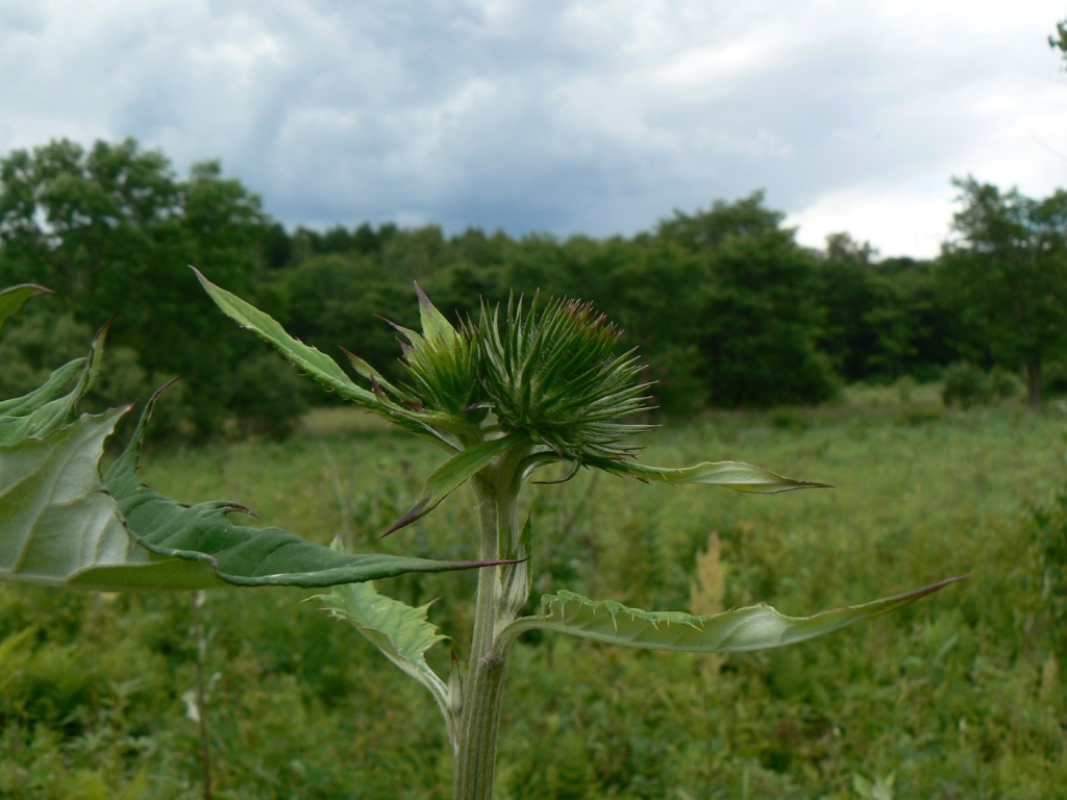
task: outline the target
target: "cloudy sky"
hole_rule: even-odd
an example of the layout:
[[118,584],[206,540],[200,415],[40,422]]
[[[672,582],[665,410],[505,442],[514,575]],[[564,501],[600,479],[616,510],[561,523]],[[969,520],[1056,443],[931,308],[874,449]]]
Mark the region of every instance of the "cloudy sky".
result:
[[948,234],[954,195],[949,179],[967,174],[1039,197],[1067,184],[1067,73],[1045,42],[1067,4],[1042,0],[383,0],[0,0],[0,154],[65,136],[83,143],[130,136],[167,154],[181,173],[198,160],[221,157],[225,170],[262,195],[268,212],[287,224],[439,223],[450,233],[469,227],[604,236],[650,229],[676,208],[690,212],[764,188],[768,206],[787,212],[803,243],[819,246],[827,233],[844,230],[889,255],[930,256]]

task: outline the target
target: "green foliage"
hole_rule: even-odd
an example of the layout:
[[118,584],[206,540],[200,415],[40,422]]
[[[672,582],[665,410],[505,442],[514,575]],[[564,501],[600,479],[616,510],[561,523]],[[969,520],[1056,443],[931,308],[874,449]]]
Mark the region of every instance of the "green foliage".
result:
[[1043,394],[1052,397],[1062,397],[1067,394],[1067,361],[1057,360],[1052,361],[1043,368],[1042,380]]
[[[356,380],[323,351],[288,332],[282,322],[196,273],[212,302],[340,396],[449,452],[431,472],[417,503],[388,528],[389,533],[439,509],[455,530],[479,527],[480,561],[442,560],[381,552],[347,555],[280,530],[235,526],[226,515],[245,509],[227,501],[183,506],[141,484],[136,470],[152,398],[126,452],[100,477],[104,443],[128,408],[74,417],[98,376],[103,330],[87,356],[68,362],[26,395],[0,404],[1,566],[9,580],[99,588],[197,588],[227,585],[317,587],[408,574],[400,592],[422,598],[434,572],[479,567],[474,607],[454,601],[442,611],[471,625],[469,652],[445,683],[429,647],[440,638],[425,612],[365,587],[331,595],[332,611],[350,619],[390,660],[429,689],[445,719],[454,757],[453,796],[492,798],[508,655],[520,634],[548,630],[646,649],[745,652],[801,641],[902,607],[959,579],[810,617],[785,616],[762,604],[713,613],[651,612],[558,589],[544,597],[541,613],[521,617],[531,590],[530,562],[539,551],[529,516],[523,525],[519,495],[534,473],[562,462],[557,483],[567,483],[583,466],[647,482],[706,484],[762,494],[817,486],[734,460],[681,468],[649,467],[633,458],[647,386],[623,335],[588,304],[571,300],[481,305],[479,314],[453,323],[417,287],[420,330],[393,323],[404,338],[400,366],[391,370],[349,353]],[[280,315],[294,315],[314,337],[330,335],[353,306],[336,295],[394,297],[407,280],[439,281],[455,293],[452,312],[469,310],[460,287],[481,283],[495,290],[532,279],[620,310],[627,324],[645,324],[660,368],[693,394],[725,406],[819,403],[839,391],[825,343],[827,311],[853,299],[818,302],[819,259],[797,246],[780,213],[762,208],[762,194],[664,222],[655,235],[605,241],[530,237],[519,244],[467,234],[453,242],[436,227],[308,234],[287,251],[304,268],[289,281],[277,262],[284,248],[256,198],[212,162],[193,166],[187,181],[178,181],[160,153],[143,154],[132,140],[115,149],[101,143],[88,154],[67,141],[15,155],[0,165],[0,265],[15,274],[40,257],[94,303],[122,301],[135,311],[128,329],[158,333],[156,321],[186,344],[127,357],[121,385],[134,385],[161,368],[192,367],[187,420],[198,435],[223,427],[222,405],[239,403],[244,428],[285,434],[300,392],[275,379],[276,403],[259,386],[271,369],[244,343],[197,351],[214,326],[187,303],[189,289],[165,278],[179,257],[212,265],[213,275]],[[862,333],[840,351],[840,364],[860,363],[870,376],[899,376],[922,339],[907,324],[927,287],[912,274],[914,294],[847,269],[870,266],[870,253],[841,240],[829,252],[871,308],[859,318],[836,316],[843,329]],[[1022,233],[1033,236],[1046,273],[1063,265],[1057,237],[1063,205],[1058,195],[1042,204],[1009,202],[1009,225],[984,205],[956,219],[970,246],[945,255],[948,287],[954,265],[994,262],[1015,277]],[[571,753],[547,783],[557,794],[567,782],[599,783],[601,792],[657,797],[690,792],[671,782],[663,739],[637,730],[620,734],[635,763]],[[748,750],[739,788],[773,794],[794,793],[793,762],[824,763],[829,744],[792,745],[798,736],[816,738],[830,726],[816,715],[775,727],[770,741]],[[657,593],[668,598],[688,595],[685,570],[651,568],[695,559],[690,544],[707,538],[706,513],[675,548],[654,538],[652,510],[633,517],[650,562],[629,593],[652,587],[656,572],[668,573]],[[755,656],[760,692],[785,708],[818,701],[824,691],[795,653]],[[283,675],[273,715],[253,696],[232,718],[246,720],[241,753],[262,749],[264,739],[306,727],[308,706],[294,700]],[[807,552],[785,569],[781,535],[762,569],[737,569],[741,600],[804,581],[814,565]],[[989,355],[1020,359],[1028,368],[1031,403],[1044,351],[1013,329],[995,341]],[[103,786],[100,770],[71,770],[65,792],[96,797]],[[268,783],[307,789],[302,762],[268,768]],[[868,577],[900,552],[892,538],[852,567]],[[838,553],[828,559],[813,599],[835,602]],[[34,667],[45,676],[66,674],[74,657],[58,647]],[[1029,751],[1054,756],[1048,713],[1026,735],[1040,741]],[[646,286],[661,256],[665,286],[682,287],[667,304]],[[732,559],[743,524],[715,539],[717,564]],[[476,501],[465,517],[443,501],[469,481]],[[1005,666],[985,651],[972,671],[1003,681]],[[345,536],[354,535],[339,473],[330,461]],[[0,323],[33,292],[22,287],[0,298]],[[76,687],[56,680],[51,690],[64,707],[82,702]],[[1053,698],[1057,661],[1050,655],[1042,667],[1042,694]],[[1026,320],[1055,341],[1054,317],[1033,313]],[[852,788],[885,793],[890,784],[869,784],[851,769]],[[59,318],[83,324],[88,307],[72,303]],[[665,694],[689,692],[686,707],[701,695],[679,677]],[[721,762],[706,777],[735,788]],[[852,665],[857,675],[871,668],[870,652]],[[331,313],[327,326],[315,317],[318,301]],[[9,640],[14,666],[24,641]],[[884,674],[880,680],[891,688],[905,675]],[[624,729],[625,716],[612,709],[613,727]],[[259,269],[275,270],[258,292]],[[722,659],[701,674],[722,676]],[[415,552],[430,546],[417,532]],[[423,739],[419,753],[441,741]],[[724,585],[715,604],[727,605]],[[862,346],[867,360],[850,358]]]
[[815,347],[819,331],[819,313],[814,301],[813,285],[815,265],[810,255],[795,244],[794,231],[781,228],[782,214],[763,209],[761,192],[731,205],[717,202],[711,210],[691,217],[680,213],[660,227],[660,235],[689,249],[704,279],[696,340],[700,355],[700,373],[709,389],[709,398],[714,405],[764,407],[782,403],[809,404],[831,399],[838,390],[829,361]]
[[1029,587],[1031,591],[1039,592],[1041,600],[1037,616],[1042,630],[1051,639],[1053,656],[1060,662],[1067,663],[1067,488],[1061,487],[1048,499],[1034,505],[1030,511],[1030,523],[1035,545],[1037,580]]
[[[481,521],[481,557],[505,561],[480,573],[470,659],[448,687],[424,662],[421,649],[414,658],[399,651],[396,620],[421,624],[424,611],[388,604],[392,611],[379,619],[375,596],[350,595],[342,605],[391,660],[431,690],[446,721],[455,758],[454,797],[489,797],[493,792],[497,744],[507,652],[519,632],[541,627],[640,647],[707,650],[756,649],[806,639],[899,607],[942,587],[946,582],[906,595],[804,619],[787,618],[764,606],[699,618],[678,613],[654,614],[579,599],[594,618],[598,608],[614,609],[638,624],[638,631],[613,638],[586,621],[563,620],[563,608],[539,618],[516,618],[530,594],[527,560],[533,543],[529,521],[520,532],[516,510],[520,489],[534,470],[559,459],[645,480],[716,485],[743,491],[775,492],[822,485],[814,482],[792,480],[740,462],[703,463],[684,469],[650,467],[631,461],[632,450],[622,439],[646,428],[624,421],[642,408],[636,363],[632,355],[614,356],[618,332],[584,304],[550,301],[543,311],[525,310],[521,301],[510,301],[505,315],[483,308],[478,320],[455,329],[417,286],[422,332],[402,328],[406,381],[395,385],[361,358],[350,354],[352,365],[371,385],[371,391],[356,386],[329,357],[291,337],[274,319],[197,273],[204,288],[226,314],[270,343],[294,363],[361,406],[456,452],[430,475],[419,501],[387,530],[388,534],[425,516],[463,483],[472,482]],[[702,634],[694,638],[652,634],[669,621]],[[619,613],[610,615],[617,631]]]
[[992,402],[996,396],[986,371],[975,365],[963,361],[949,366],[943,373],[943,384],[942,399],[945,405],[950,406],[955,405],[965,408],[977,405],[986,405]]
[[1056,32],[1048,37],[1049,48],[1060,51],[1058,55],[1062,58],[1067,59],[1067,20],[1057,22],[1056,28]]
[[[175,415],[200,437],[221,432],[230,412],[232,377],[249,352],[247,343],[225,335],[227,329],[195,286],[186,279],[186,264],[209,262],[234,285],[248,286],[260,265],[258,248],[270,229],[259,199],[235,180],[225,178],[217,161],[194,165],[186,179],[180,179],[161,152],[143,150],[132,138],[119,143],[98,142],[89,150],[64,139],[32,150],[16,150],[0,161],[0,286],[30,279],[63,288],[47,326],[74,323],[95,328],[104,317],[116,314],[111,338],[126,350],[127,383],[138,387],[137,394],[121,400],[146,399],[154,386],[180,375],[188,388]],[[48,333],[28,322],[10,356],[12,381],[24,381],[55,361],[38,353]],[[178,432],[179,424],[166,426]]]
[[[99,477],[103,443],[128,407],[69,421],[97,375],[104,335],[97,336],[89,355],[55,371],[40,389],[0,405],[4,485],[0,490],[9,512],[0,520],[4,576],[11,580],[92,588],[202,588],[220,586],[329,586],[409,573],[483,567],[478,580],[470,655],[465,667],[457,664],[447,685],[425,661],[425,652],[439,637],[425,619],[426,607],[412,608],[368,589],[335,594],[327,601],[335,613],[352,618],[387,657],[430,690],[445,720],[454,758],[453,797],[489,799],[493,795],[507,653],[522,631],[543,628],[641,648],[693,651],[749,651],[805,640],[908,604],[954,581],[944,581],[914,592],[806,618],[788,618],[764,605],[699,617],[677,612],[650,613],[561,591],[545,598],[541,616],[518,617],[531,594],[527,563],[534,546],[531,523],[519,526],[519,492],[534,470],[559,460],[648,481],[717,485],[742,491],[775,492],[824,485],[789,479],[740,462],[720,462],[673,469],[637,464],[623,438],[646,428],[623,421],[643,408],[633,354],[613,355],[618,332],[585,304],[551,301],[540,314],[512,301],[504,318],[484,308],[478,320],[455,329],[417,286],[422,331],[405,330],[404,363],[410,382],[395,385],[354,354],[349,360],[371,388],[360,388],[328,356],[290,336],[275,319],[195,273],[220,310],[273,345],[289,360],[360,406],[454,452],[429,477],[421,499],[387,533],[423,517],[464,482],[473,485],[481,530],[479,562],[447,562],[379,554],[344,555],[277,529],[252,530],[233,525],[226,515],[242,508],[226,502],[180,505],[140,483],[136,472],[146,424],[158,394],[150,400],[127,450]],[[201,676],[194,713],[201,726],[202,750],[207,749]],[[27,290],[15,287],[0,308],[17,309]],[[203,634],[199,633],[198,675],[202,676]]]
[[[75,407],[91,388],[99,369],[104,337],[101,330],[88,356],[73,360],[52,373],[42,386],[23,396],[0,402],[0,498],[4,512],[0,517],[0,578],[56,586],[114,590],[136,588],[187,589],[236,585],[280,585],[325,586],[419,571],[477,567],[481,562],[448,562],[375,554],[344,555],[276,528],[260,530],[232,524],[226,515],[246,508],[224,500],[191,506],[176,503],[139,482],[137,470],[146,425],[158,395],[149,401],[128,447],[101,477],[104,444],[130,406],[116,408],[97,416],[83,415],[73,420]],[[10,314],[33,292],[19,286],[0,293],[0,312]]]
[[960,362],[949,366],[943,373],[942,401],[947,406],[958,406],[963,408],[985,405],[1010,398],[1018,393],[1019,385],[1016,377],[998,366],[988,372],[973,364],[965,362]]
[[[584,298],[620,325],[622,350],[641,348],[654,405],[670,415],[698,413],[705,405],[771,407],[833,398],[839,381],[891,381],[908,374],[926,382],[954,361],[1025,366],[1030,403],[1036,403],[1045,384],[1040,367],[1059,351],[1063,300],[1057,289],[1064,261],[1060,234],[1063,200],[1058,193],[1039,201],[972,180],[958,181],[963,206],[956,222],[957,236],[937,263],[878,258],[869,246],[835,233],[821,254],[797,247],[779,212],[765,208],[762,193],[693,213],[677,212],[651,232],[603,240],[532,235],[517,239],[472,229],[448,238],[435,225],[406,230],[390,224],[287,232],[264,213],[258,198],[209,161],[194,166],[186,177],[177,176],[165,156],[128,140],[84,148],[67,140],[11,153],[0,161],[0,276],[5,284],[33,280],[64,287],[53,316],[95,328],[102,314],[118,313],[111,338],[124,353],[126,384],[143,400],[155,386],[180,374],[188,391],[168,402],[165,433],[206,437],[233,429],[283,435],[294,426],[273,404],[275,422],[249,407],[247,366],[257,352],[223,325],[181,276],[187,263],[209,264],[213,278],[253,299],[302,341],[330,354],[340,345],[359,354],[390,380],[399,380],[393,333],[376,314],[410,329],[418,320],[408,300],[411,278],[419,279],[451,321],[477,315],[480,296],[503,303],[512,291]],[[5,352],[5,382],[24,385],[48,366],[29,341],[46,334],[27,318],[26,345]],[[214,341],[209,360],[190,343]],[[749,323],[754,314],[766,320],[758,330]]]
[[964,208],[955,215],[953,224],[960,240],[946,246],[941,261],[941,276],[957,303],[956,311],[973,338],[984,342],[997,362],[1006,365],[1021,364],[1025,368],[1028,400],[1032,409],[1041,405],[1041,375],[1043,363],[1062,350],[1067,340],[1067,227],[1067,193],[1060,189],[1041,201],[1023,196],[1015,188],[1006,192],[971,178],[955,181]]
[[822,318],[818,346],[829,358],[836,372],[846,381],[891,381],[905,375],[928,379],[956,355],[948,299],[938,284],[930,264],[901,258],[878,262],[875,251],[866,243],[859,244],[844,233],[827,236],[826,254],[816,265],[814,289]]
[[[1039,575],[1034,527],[1019,515],[1030,499],[1047,495],[1063,483],[1061,420],[999,408],[944,416],[919,428],[896,424],[895,392],[885,390],[874,407],[854,399],[842,407],[798,410],[808,427],[782,436],[763,415],[727,411],[649,434],[647,459],[681,463],[711,449],[739,458],[754,452],[801,475],[816,471],[839,489],[782,496],[770,502],[682,487],[635,491],[636,483],[584,473],[564,486],[533,487],[528,500],[542,538],[531,572],[557,575],[543,591],[566,586],[588,597],[614,597],[631,606],[681,608],[688,597],[687,568],[714,528],[721,536],[726,609],[766,597],[788,614],[828,606],[978,566],[978,574],[942,602],[898,612],[830,638],[771,653],[728,655],[716,671],[706,673],[709,656],[634,651],[567,637],[527,633],[511,651],[508,705],[502,725],[500,792],[503,797],[738,797],[855,798],[854,777],[894,779],[895,797],[1054,798],[1067,777],[1064,768],[1062,677],[1042,683],[1050,642],[1040,586],[1020,579]],[[261,589],[246,596],[207,595],[209,702],[216,797],[449,797],[448,740],[434,703],[349,626],[338,626],[294,589]],[[179,696],[192,685],[189,603],[181,594],[82,595],[0,585],[0,641],[35,624],[39,632],[22,646],[37,649],[91,643],[78,671],[91,673],[90,689],[68,711],[83,727],[10,714],[22,700],[4,691],[5,731],[0,747],[0,794],[18,798],[64,798],[56,775],[95,774],[112,796],[199,798],[196,731]],[[244,499],[269,519],[312,532],[324,543],[347,522],[356,541],[369,544],[402,511],[436,461],[433,449],[366,424],[321,441],[298,437],[282,445],[264,441],[157,450],[145,468],[145,479],[174,496],[197,496],[213,488]],[[388,592],[418,606],[436,597],[429,620],[451,631],[469,623],[472,573],[419,576],[421,598],[406,594],[415,584],[394,578]],[[389,545],[463,553],[476,522],[459,494]],[[660,560],[637,587],[626,581],[637,573],[643,531],[656,545]],[[448,673],[448,648],[426,653],[430,666]],[[348,508],[322,498],[335,474]],[[937,406],[922,386],[911,402]],[[889,507],[870,503],[871,496],[897,498]]]
[[234,374],[230,405],[237,415],[241,432],[246,435],[258,435],[277,440],[289,438],[309,406],[304,393],[304,383],[290,366],[274,353],[265,352],[248,358],[239,365]]

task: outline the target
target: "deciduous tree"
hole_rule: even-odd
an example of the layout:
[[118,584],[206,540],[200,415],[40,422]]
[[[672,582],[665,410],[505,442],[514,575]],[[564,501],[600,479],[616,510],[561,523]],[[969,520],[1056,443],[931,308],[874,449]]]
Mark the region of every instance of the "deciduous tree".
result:
[[958,311],[966,322],[985,333],[993,358],[1006,366],[1024,370],[1030,407],[1037,409],[1041,404],[1042,366],[1049,357],[1067,345],[1067,192],[1059,190],[1041,201],[1026,197],[1014,188],[1006,192],[970,177],[954,181],[963,207],[954,217],[955,241],[946,244],[942,258],[942,277],[955,293]]

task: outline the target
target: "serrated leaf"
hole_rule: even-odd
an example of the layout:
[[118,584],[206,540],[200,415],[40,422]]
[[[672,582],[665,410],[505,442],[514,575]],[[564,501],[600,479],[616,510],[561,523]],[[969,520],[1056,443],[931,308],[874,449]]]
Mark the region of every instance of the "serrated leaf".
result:
[[0,328],[2,328],[8,319],[20,310],[26,301],[32,297],[41,294],[52,294],[51,290],[35,284],[22,284],[0,290]]
[[312,377],[348,399],[371,409],[379,409],[381,404],[378,398],[371,392],[355,384],[333,359],[312,346],[306,345],[288,334],[276,320],[235,295],[213,284],[198,270],[192,268],[198,279],[210,297],[223,312],[241,326],[253,332],[275,347],[284,357],[305,371]]
[[288,334],[276,320],[235,295],[212,283],[196,269],[192,268],[205,290],[222,311],[240,325],[256,334],[272,345],[288,360],[305,371],[310,376],[347,399],[384,416],[396,424],[411,432],[452,449],[457,448],[457,443],[434,426],[450,431],[455,427],[456,420],[450,415],[430,412],[414,412],[355,384],[333,359],[312,346],[306,345]]
[[541,615],[517,619],[500,634],[504,647],[521,633],[531,629],[547,629],[617,645],[647,649],[695,652],[741,652],[779,647],[822,636],[858,622],[891,612],[968,576],[953,578],[902,594],[859,605],[822,612],[808,617],[787,617],[765,603],[708,616],[697,616],[682,612],[651,612],[628,607],[613,601],[594,601],[577,594],[565,591],[543,597]]
[[425,653],[435,644],[448,638],[438,633],[438,628],[427,620],[428,604],[416,608],[378,593],[371,582],[333,587],[331,594],[318,596],[333,616],[352,622],[360,633],[377,647],[386,657],[407,674],[416,679],[430,691],[445,717],[451,731],[454,725],[449,688],[425,660]]
[[277,528],[258,529],[232,524],[227,514],[244,509],[236,503],[221,501],[184,506],[138,483],[136,468],[146,422],[156,398],[152,398],[128,448],[101,479],[99,467],[106,440],[129,407],[115,409],[98,416],[85,416],[44,436],[30,437],[0,447],[0,580],[91,589],[200,589],[230,585],[253,586],[278,585],[321,587],[417,572],[434,572],[481,567],[482,561],[451,562],[377,554],[341,554]]
[[590,466],[597,466],[607,471],[648,481],[656,481],[671,484],[699,484],[719,486],[737,491],[756,493],[773,493],[808,488],[829,488],[830,484],[820,482],[788,478],[754,465],[736,461],[706,462],[683,468],[668,468],[646,465],[631,461],[592,460],[587,462]]
[[523,439],[517,434],[512,434],[502,438],[481,442],[457,453],[448,459],[430,475],[416,504],[391,526],[384,535],[392,533],[412,523],[429,513],[453,491],[490,464],[510,448],[520,443]]

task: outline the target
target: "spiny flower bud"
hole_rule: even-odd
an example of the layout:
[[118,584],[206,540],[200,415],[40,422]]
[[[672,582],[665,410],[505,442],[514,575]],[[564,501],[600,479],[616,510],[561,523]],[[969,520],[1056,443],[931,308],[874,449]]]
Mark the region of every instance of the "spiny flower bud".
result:
[[481,354],[482,382],[487,399],[503,432],[521,431],[565,457],[581,461],[583,456],[615,459],[630,452],[622,440],[648,426],[622,421],[645,409],[643,393],[648,386],[639,382],[640,368],[633,352],[615,355],[621,332],[588,304],[573,300],[553,300],[539,311],[536,298],[527,312],[522,301],[512,298],[502,319],[499,306],[491,311],[483,306],[476,334]]

